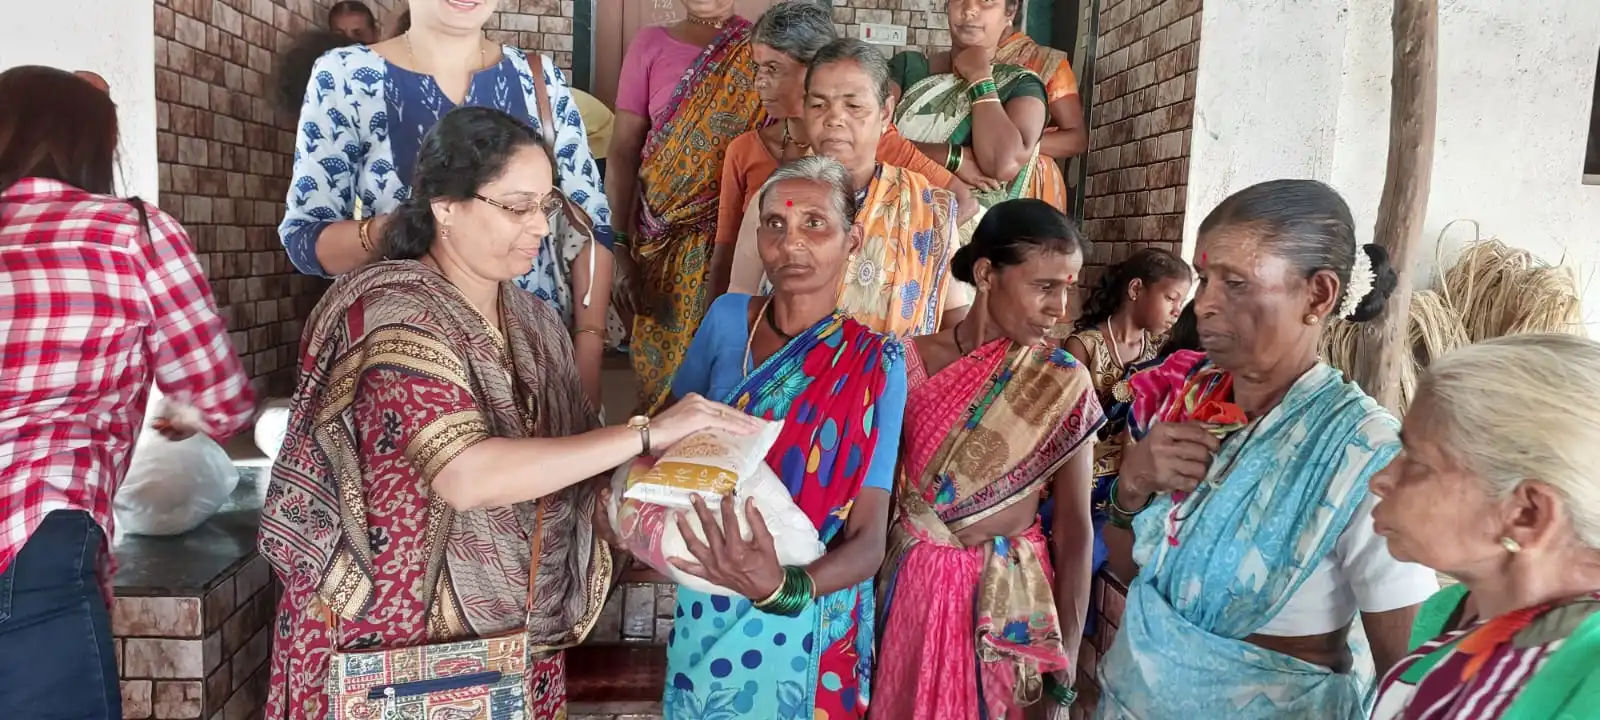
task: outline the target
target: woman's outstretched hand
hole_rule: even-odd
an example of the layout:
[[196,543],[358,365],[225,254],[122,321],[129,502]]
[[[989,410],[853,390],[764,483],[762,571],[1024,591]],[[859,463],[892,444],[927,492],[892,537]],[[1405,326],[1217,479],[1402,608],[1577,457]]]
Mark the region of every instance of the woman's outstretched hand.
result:
[[687,548],[698,563],[672,557],[669,561],[678,569],[735,592],[753,601],[765,600],[778,590],[784,579],[784,572],[778,561],[773,538],[765,525],[764,519],[752,500],[745,500],[743,510],[753,535],[748,541],[743,538],[734,507],[739,501],[730,495],[720,503],[720,524],[701,498],[695,495],[692,502],[707,539],[701,543],[684,515],[678,515],[677,522]]
[[692,392],[653,419],[650,426],[651,444],[654,448],[665,449],[690,435],[704,430],[719,429],[740,435],[748,435],[759,431],[763,425],[762,421],[732,407],[709,400]]
[[1220,445],[1218,438],[1198,423],[1158,423],[1146,437],[1125,450],[1119,472],[1118,484],[1130,492],[1145,496],[1172,491],[1192,491],[1206,476],[1213,458]]

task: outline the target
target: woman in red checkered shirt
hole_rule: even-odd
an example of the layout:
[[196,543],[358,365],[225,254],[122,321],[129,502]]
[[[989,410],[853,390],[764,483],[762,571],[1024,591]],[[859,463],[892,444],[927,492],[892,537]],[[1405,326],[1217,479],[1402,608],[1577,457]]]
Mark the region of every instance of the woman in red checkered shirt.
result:
[[166,396],[200,410],[200,428],[157,422],[171,437],[205,431],[221,440],[248,425],[255,401],[186,234],[172,218],[153,206],[112,196],[117,134],[116,109],[102,82],[52,68],[24,66],[0,74],[0,400],[0,715],[22,718],[121,718],[121,698],[108,614],[112,562],[106,546],[113,522],[111,503],[143,421],[151,377]]

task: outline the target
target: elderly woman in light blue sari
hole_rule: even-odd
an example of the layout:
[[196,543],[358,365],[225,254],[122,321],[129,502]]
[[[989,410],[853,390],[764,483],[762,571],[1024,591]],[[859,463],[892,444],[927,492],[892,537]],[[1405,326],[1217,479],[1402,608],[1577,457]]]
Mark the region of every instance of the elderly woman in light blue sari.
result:
[[1374,669],[1381,674],[1404,656],[1416,607],[1437,588],[1431,570],[1397,561],[1372,529],[1370,481],[1399,451],[1398,425],[1391,415],[1317,356],[1320,331],[1330,317],[1362,322],[1378,316],[1397,278],[1381,248],[1356,241],[1350,210],[1336,192],[1319,182],[1290,180],[1262,183],[1229,197],[1203,222],[1197,252],[1199,290],[1194,302],[1203,353],[1184,351],[1133,378],[1132,445],[1112,490],[1111,525],[1133,533],[1133,561],[1138,564],[1117,638],[1100,665],[1101,698],[1097,718],[1236,718],[1248,720],[1283,718],[1363,719],[1371,706]]

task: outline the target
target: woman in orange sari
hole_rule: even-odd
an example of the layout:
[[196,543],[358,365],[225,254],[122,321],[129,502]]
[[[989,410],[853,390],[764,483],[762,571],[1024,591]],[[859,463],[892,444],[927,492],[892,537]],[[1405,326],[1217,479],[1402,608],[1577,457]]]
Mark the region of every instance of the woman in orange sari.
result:
[[848,265],[840,294],[839,309],[879,332],[905,337],[931,334],[963,318],[971,301],[965,292],[951,288],[950,260],[956,246],[956,206],[953,194],[911,170],[880,162],[878,148],[890,118],[888,64],[877,48],[855,38],[834,41],[817,52],[807,71],[805,122],[816,153],[841,162],[851,173],[857,188],[856,226],[862,245]]
[[612,204],[618,247],[619,308],[634,314],[631,353],[634,370],[641,384],[642,410],[658,409],[668,397],[671,379],[708,307],[710,262],[724,153],[734,138],[758,126],[765,116],[755,91],[750,21],[733,14],[733,0],[682,0],[688,15],[683,21],[667,28],[646,28],[629,46],[619,85],[613,140],[608,156],[607,194]]
[[[1075,698],[1071,687],[1089,594],[1092,533],[1089,503],[1094,434],[1104,419],[1087,370],[1045,339],[1047,331],[1063,317],[1083,261],[1080,233],[1063,214],[1038,199],[999,203],[981,220],[972,242],[955,253],[953,274],[979,288],[970,315],[950,329],[905,343],[908,384],[901,475],[895,494],[898,519],[889,530],[889,549],[880,578],[882,615],[873,718],[935,720],[1020,718],[1024,708],[1043,700],[1054,717],[1063,717]],[[1052,484],[1057,501],[1051,553],[1037,518],[1041,487]]]

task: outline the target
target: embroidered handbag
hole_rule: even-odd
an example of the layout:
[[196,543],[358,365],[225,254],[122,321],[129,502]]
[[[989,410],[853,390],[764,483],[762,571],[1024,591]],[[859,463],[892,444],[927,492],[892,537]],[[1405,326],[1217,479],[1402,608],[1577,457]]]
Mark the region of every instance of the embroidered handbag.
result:
[[[330,653],[327,692],[331,706],[328,720],[523,720],[554,716],[564,707],[566,695],[561,652],[540,660],[530,657],[530,645],[525,627],[491,637],[392,649]],[[541,500],[538,505],[531,548],[527,608],[531,611],[540,555],[545,505]],[[330,627],[335,619],[330,611]]]

